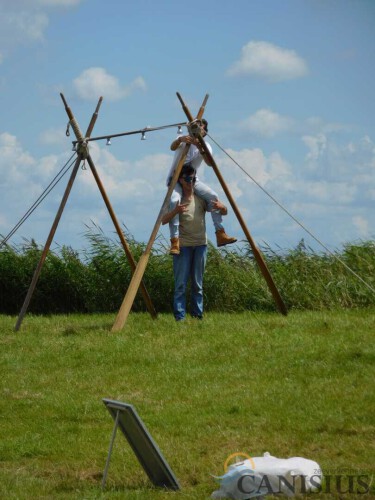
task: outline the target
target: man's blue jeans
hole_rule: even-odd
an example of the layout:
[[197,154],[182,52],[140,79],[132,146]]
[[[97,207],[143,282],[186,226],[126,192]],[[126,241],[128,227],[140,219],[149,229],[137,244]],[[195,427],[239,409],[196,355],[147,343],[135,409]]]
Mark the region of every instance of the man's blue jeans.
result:
[[199,245],[201,246],[180,247],[180,255],[173,255],[173,264],[175,284],[174,299],[174,316],[177,321],[184,319],[186,314],[186,290],[189,277],[191,281],[191,315],[194,317],[202,318],[203,314],[203,276],[205,268],[207,252],[207,245]]

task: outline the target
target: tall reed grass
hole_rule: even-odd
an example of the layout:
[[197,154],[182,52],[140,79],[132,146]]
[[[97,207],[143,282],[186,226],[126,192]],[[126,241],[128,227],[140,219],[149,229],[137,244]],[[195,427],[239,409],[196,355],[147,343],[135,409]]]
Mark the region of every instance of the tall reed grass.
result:
[[[87,227],[85,235],[89,247],[81,254],[69,247],[64,246],[48,254],[28,311],[38,314],[84,312],[113,312],[118,310],[131,278],[131,270],[121,244],[103,233],[97,226]],[[337,257],[366,281],[371,287],[375,289],[375,241],[362,241],[345,245],[333,255],[315,252],[301,241],[297,247],[286,251],[265,246],[261,249],[276,284],[288,308],[317,310],[340,307],[349,308],[375,305],[375,294],[344,267]],[[274,310],[274,302],[246,241],[239,244],[219,250],[209,243],[209,247],[204,289],[206,310],[233,312],[248,310],[267,311]],[[18,246],[4,246],[0,252],[0,313],[15,314],[20,310],[42,250],[32,239]],[[144,280],[158,312],[170,312],[172,307],[173,283],[172,260],[168,253],[167,242],[158,238],[151,255]],[[127,233],[127,240],[134,257],[137,261],[144,250],[144,244],[136,241]],[[142,298],[139,293],[132,308],[136,311],[146,310]]]

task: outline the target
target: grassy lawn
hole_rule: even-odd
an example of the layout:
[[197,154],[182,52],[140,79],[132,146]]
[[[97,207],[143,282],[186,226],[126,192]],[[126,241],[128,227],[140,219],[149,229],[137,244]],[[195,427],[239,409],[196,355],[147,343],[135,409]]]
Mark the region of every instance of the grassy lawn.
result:
[[[267,451],[278,457],[302,456],[317,461],[323,470],[334,473],[348,468],[361,473],[374,469],[374,354],[375,308],[316,312],[291,312],[287,318],[275,313],[208,314],[203,322],[190,319],[183,324],[176,323],[171,315],[161,315],[155,322],[146,314],[131,314],[125,329],[119,334],[109,333],[115,315],[27,316],[19,333],[13,332],[16,317],[0,316],[1,365],[0,436],[0,498],[51,498],[206,499],[218,487],[211,475],[222,475],[225,459],[236,451],[258,456]],[[132,403],[159,446],[182,486],[181,492],[166,492],[153,488],[120,432],[116,438],[105,492],[101,492],[101,481],[114,422],[101,401],[102,397]],[[321,493],[310,496],[318,499],[334,497]],[[375,498],[374,493],[362,497]]]

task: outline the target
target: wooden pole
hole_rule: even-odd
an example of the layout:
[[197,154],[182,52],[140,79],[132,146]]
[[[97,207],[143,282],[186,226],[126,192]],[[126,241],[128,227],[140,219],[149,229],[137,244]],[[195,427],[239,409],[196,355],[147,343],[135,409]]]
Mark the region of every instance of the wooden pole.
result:
[[[87,150],[87,160],[96,182],[107,208],[123,247],[133,273],[136,267],[136,263],[131,253],[129,246],[121,229],[103,185],[91,156]],[[90,122],[85,138],[83,138],[73,114],[66,101],[62,93],[61,95],[67,113],[77,138],[81,142],[87,139],[89,139],[97,118],[99,109],[103,98],[100,97],[97,107]],[[147,309],[152,317],[156,318],[157,314],[149,294],[143,281],[141,283],[141,291],[146,304]]]
[[[168,206],[171,195],[177,182],[190,146],[191,145],[186,145],[183,150],[182,154],[174,172],[161,208],[145,250],[139,261],[120,308],[112,328],[112,332],[120,331],[124,326],[134,301],[138,289],[146,268],[148,262],[152,247],[160,227],[163,216]],[[203,115],[208,96],[208,93],[205,97],[203,102],[197,115],[197,119],[201,119]]]
[[[265,279],[274,299],[278,309],[282,314],[287,315],[288,311],[275,284],[262,255],[260,251],[257,247],[235,202],[224,179],[221,174],[218,167],[211,154],[202,136],[198,135],[197,137],[225,193],[250,245],[252,249],[254,257]],[[188,119],[190,122],[194,119],[179,95],[180,102],[183,104],[183,108]]]
[[81,160],[80,156],[76,161],[74,166],[57,213],[49,234],[46,243],[34,274],[21,310],[15,327],[15,331],[18,331],[20,327],[27,310],[40,275],[41,271],[54,236],[59,222],[68,198],[78,170]]
[[[84,150],[82,149],[79,153],[71,174],[58,210],[48,236],[41,256],[38,264],[36,268],[25,299],[15,326],[15,331],[19,330],[29,305],[47,255],[67,201],[69,196],[81,162],[84,156]],[[75,122],[73,127],[78,139],[82,141],[84,139],[82,135],[71,111],[62,93],[60,95],[63,101],[67,113],[70,120]],[[86,137],[89,137],[94,127],[95,123],[102,100],[101,96],[86,132]]]
[[112,328],[112,332],[120,331],[123,327],[129,314],[142,279],[148,262],[152,247],[161,224],[162,218],[169,203],[170,198],[183,166],[189,147],[189,145],[186,145],[176,168],[161,208],[150,237],[144,252],[140,258],[137,265],[115,321]]
[[[90,155],[86,158],[102,196],[107,208],[127,257],[129,263],[133,273],[136,268],[136,263],[129,247],[129,246],[114,212],[108,197],[104,188],[92,159]],[[150,314],[153,318],[157,318],[157,313],[153,304],[151,298],[143,281],[142,280],[140,285],[142,294],[148,310]]]
[[286,306],[281,297],[268,268],[260,251],[256,245],[236,204],[218,168],[203,139],[204,138],[199,138],[200,143],[204,149],[214,171],[229,201],[241,227],[251,247],[254,257],[269,288],[279,310],[283,315],[287,315],[288,311]]

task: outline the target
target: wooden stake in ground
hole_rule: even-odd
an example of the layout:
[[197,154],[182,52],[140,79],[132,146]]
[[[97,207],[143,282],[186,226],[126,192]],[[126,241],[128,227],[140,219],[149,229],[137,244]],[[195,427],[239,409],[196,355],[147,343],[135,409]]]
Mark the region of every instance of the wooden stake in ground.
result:
[[[113,326],[111,331],[115,332],[120,331],[124,326],[132,306],[142,278],[146,269],[152,247],[160,227],[163,216],[169,204],[171,195],[177,182],[190,146],[191,145],[186,145],[183,150],[181,157],[175,170],[164,200],[150,237],[144,252],[139,260],[138,264],[135,271]],[[202,119],[204,112],[206,103],[208,99],[208,93],[205,97],[197,115],[197,119]]]
[[[274,299],[278,309],[282,314],[287,315],[287,309],[276,286],[260,251],[257,247],[235,202],[226,183],[203,138],[199,132],[196,136],[200,143],[226,195],[250,245],[255,259],[260,269],[262,274],[265,279]],[[178,92],[177,95],[182,105],[184,111],[189,121],[192,122],[193,118],[190,112]]]

